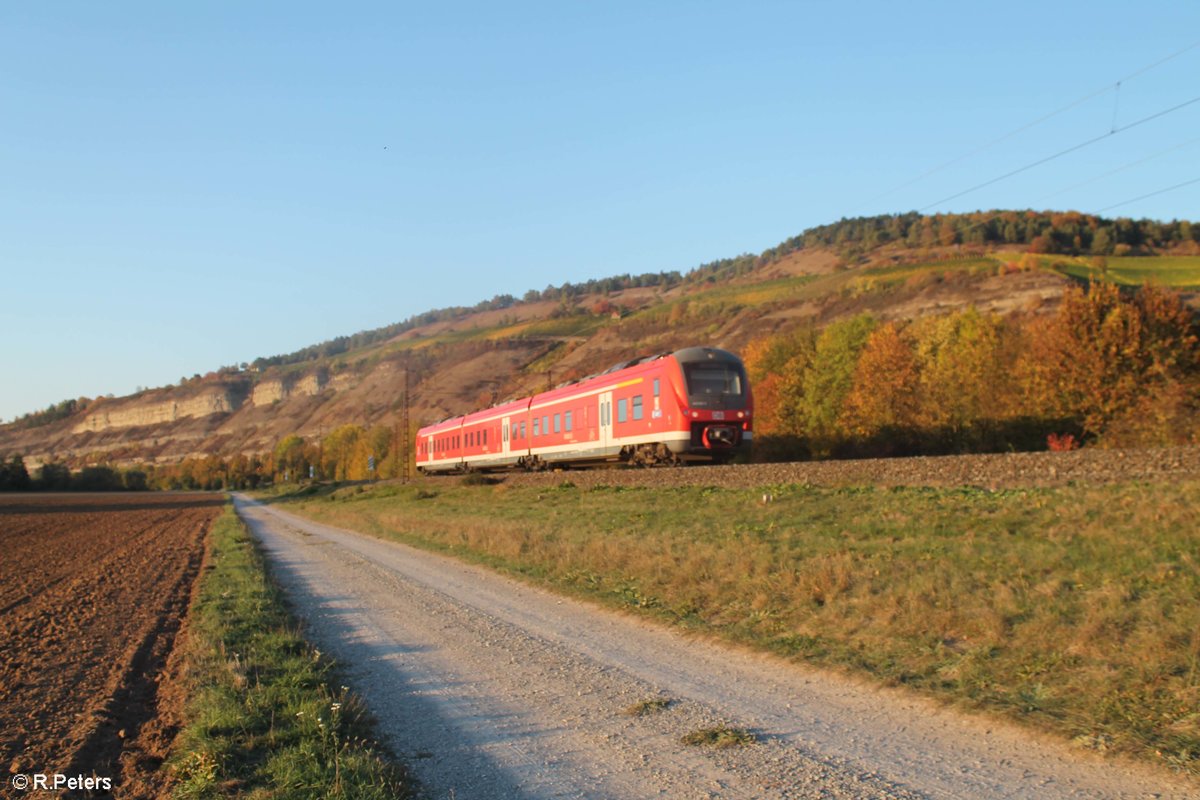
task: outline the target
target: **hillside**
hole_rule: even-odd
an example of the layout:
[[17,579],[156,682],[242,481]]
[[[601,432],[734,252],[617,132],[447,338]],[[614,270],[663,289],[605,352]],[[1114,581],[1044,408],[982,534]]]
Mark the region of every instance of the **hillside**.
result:
[[402,417],[406,380],[411,393],[410,422],[415,425],[589,374],[632,356],[702,343],[740,351],[753,340],[803,327],[817,328],[867,311],[881,321],[943,314],[971,307],[1000,315],[1040,315],[1052,310],[1072,282],[1100,278],[1123,285],[1153,283],[1179,290],[1194,308],[1200,284],[1200,246],[1190,222],[1107,220],[1070,213],[990,212],[974,215],[928,217],[905,215],[845,221],[811,230],[762,253],[707,263],[687,274],[626,275],[527,293],[522,299],[501,296],[472,307],[429,312],[393,326],[350,336],[126,397],[70,402],[0,427],[0,455],[21,453],[31,467],[49,461],[83,464],[173,463],[188,457],[266,453],[290,433],[315,441],[343,424],[395,427]]

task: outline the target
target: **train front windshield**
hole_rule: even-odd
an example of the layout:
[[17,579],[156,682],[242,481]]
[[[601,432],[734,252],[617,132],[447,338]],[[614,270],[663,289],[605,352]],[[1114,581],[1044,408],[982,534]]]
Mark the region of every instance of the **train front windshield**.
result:
[[690,405],[697,408],[706,408],[719,409],[744,407],[746,400],[744,372],[740,364],[720,361],[707,361],[682,364],[688,392]]

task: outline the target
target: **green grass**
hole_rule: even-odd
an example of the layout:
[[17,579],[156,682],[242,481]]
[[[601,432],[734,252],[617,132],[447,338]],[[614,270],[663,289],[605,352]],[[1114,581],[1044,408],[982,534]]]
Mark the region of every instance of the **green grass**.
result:
[[1074,260],[1056,267],[1059,271],[1074,277],[1094,280],[1105,279],[1124,286],[1152,284],[1162,287],[1182,290],[1191,289],[1200,289],[1200,256],[1159,256],[1155,257],[1107,257],[1107,267],[1102,271],[1091,264],[1089,259]]
[[189,698],[185,712],[186,722],[169,765],[177,779],[175,798],[243,797],[280,799],[287,798],[402,798],[415,796],[406,775],[371,743],[372,721],[359,699],[338,682],[332,663],[308,646],[284,608],[281,595],[265,575],[263,561],[231,508],[227,508],[210,533],[208,566],[189,616],[189,636],[186,653]]
[[[1043,255],[1036,257],[1039,268],[1084,280],[1106,280],[1122,286],[1138,286],[1152,284],[1160,287],[1181,290],[1200,290],[1200,256],[1108,256],[1103,259],[1103,267],[1097,266],[1097,260],[1090,256]],[[1017,265],[1025,255],[1020,253],[1009,252],[997,254],[997,258],[1011,265]]]
[[[1129,753],[1200,774],[1200,482],[992,491],[976,489],[765,487],[746,489],[509,488],[431,480],[413,486],[387,485],[332,501],[321,496],[297,499],[294,509],[313,518],[449,553],[582,597],[778,653],[784,657],[873,676],[884,683],[902,684],[971,708],[991,710],[1088,746]],[[775,502],[761,506],[762,491],[771,491]]]

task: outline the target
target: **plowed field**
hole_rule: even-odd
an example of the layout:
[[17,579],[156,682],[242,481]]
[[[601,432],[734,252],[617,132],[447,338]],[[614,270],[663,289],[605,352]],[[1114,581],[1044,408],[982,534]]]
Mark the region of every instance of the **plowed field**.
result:
[[155,795],[159,767],[173,736],[180,700],[169,674],[168,662],[203,555],[204,535],[224,502],[219,495],[0,495],[0,682],[0,765],[13,775],[41,773],[111,777],[116,796],[137,797]]

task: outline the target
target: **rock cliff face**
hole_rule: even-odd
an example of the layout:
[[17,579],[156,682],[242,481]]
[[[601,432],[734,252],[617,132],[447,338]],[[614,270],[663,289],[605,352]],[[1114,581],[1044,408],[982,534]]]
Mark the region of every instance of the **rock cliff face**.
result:
[[[150,390],[123,398],[96,400],[78,415],[38,427],[0,426],[0,459],[11,453],[21,453],[31,469],[50,461],[65,462],[74,467],[92,463],[110,463],[122,466],[140,463],[174,463],[184,458],[269,452],[284,436],[295,433],[314,440],[345,423],[394,425],[401,415],[407,375],[414,395],[410,408],[414,424],[447,414],[447,409],[469,410],[477,400],[478,388],[459,381],[438,380],[433,402],[422,397],[426,382],[455,368],[459,353],[449,350],[434,357],[421,353],[326,366],[310,366],[306,371],[222,374],[181,386]],[[546,352],[545,342],[506,342],[475,345],[482,352],[467,372],[473,376],[511,375]]]
[[244,392],[237,387],[221,387],[207,388],[192,396],[148,402],[141,398],[135,397],[119,404],[101,403],[99,409],[89,414],[72,428],[72,433],[99,433],[115,429],[166,424],[187,418],[198,418],[236,411],[243,404]]
[[[320,369],[299,377],[293,375],[277,378],[261,380],[254,386],[251,396],[251,403],[257,407],[272,405],[295,395],[312,397],[321,393],[330,382],[328,371],[324,369]],[[342,388],[335,385],[335,389]]]

